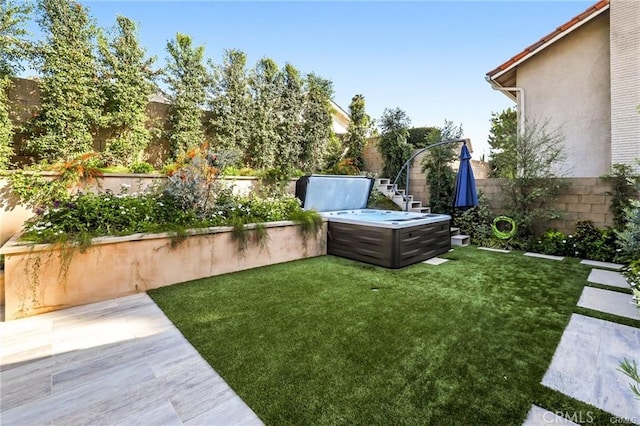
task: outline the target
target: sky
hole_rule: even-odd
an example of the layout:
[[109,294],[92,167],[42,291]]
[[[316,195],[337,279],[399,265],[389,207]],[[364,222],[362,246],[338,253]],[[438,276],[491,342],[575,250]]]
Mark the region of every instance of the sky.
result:
[[224,49],[239,49],[247,54],[249,69],[261,58],[271,58],[281,66],[290,63],[304,73],[314,73],[333,82],[335,102],[347,111],[353,95],[363,94],[367,113],[378,121],[386,108],[399,108],[407,113],[413,127],[444,126],[445,119],[463,127],[465,137],[471,138],[474,159],[489,157],[488,138],[491,114],[516,105],[503,94],[492,89],[485,79],[487,73],[592,5],[595,1],[566,0],[548,1],[267,1],[86,1],[81,1],[100,27],[108,28],[114,25],[118,13],[138,22],[140,40],[150,56],[156,56],[159,67],[165,63],[167,42],[179,32],[192,36],[195,45],[204,45],[206,58],[221,64]]

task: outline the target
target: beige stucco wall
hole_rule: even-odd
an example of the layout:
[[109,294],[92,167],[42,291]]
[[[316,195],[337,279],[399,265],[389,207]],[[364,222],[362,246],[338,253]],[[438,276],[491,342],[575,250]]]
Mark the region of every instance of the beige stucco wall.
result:
[[267,265],[326,254],[326,221],[318,234],[305,237],[292,221],[265,223],[268,238],[260,243],[256,242],[253,231],[248,231],[251,238],[245,251],[241,253],[229,227],[210,228],[206,230],[194,230],[192,235],[175,245],[167,234],[139,234],[127,237],[98,238],[84,253],[77,249],[66,253],[59,248],[46,245],[22,246],[17,244],[17,237],[11,240],[0,249],[0,253],[5,254],[5,320],[11,320],[74,306],[110,299],[187,281]]
[[640,104],[640,0],[610,0],[610,42],[611,54],[610,61],[611,83],[611,162],[631,165],[640,173],[640,165],[636,162],[640,157],[640,112],[637,108]]
[[558,166],[559,171],[563,171],[574,177],[598,177],[610,171],[611,157],[611,126],[609,54],[609,12],[605,12],[592,21],[585,24],[520,65],[517,72],[517,86],[525,89],[525,115],[527,120],[548,121],[549,130],[560,128],[565,138],[565,149],[568,159],[567,164]]

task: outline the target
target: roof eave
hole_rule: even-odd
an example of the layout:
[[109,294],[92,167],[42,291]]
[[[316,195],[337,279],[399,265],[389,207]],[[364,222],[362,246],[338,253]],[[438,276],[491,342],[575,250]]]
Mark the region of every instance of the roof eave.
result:
[[532,57],[567,35],[591,21],[609,9],[610,6],[608,1],[603,1],[598,3],[599,7],[595,7],[593,11],[587,16],[580,15],[567,23],[559,27],[552,34],[557,31],[557,34],[547,40],[544,38],[530,46],[523,51],[495,69],[486,74],[490,80],[495,81],[508,72],[515,69],[519,65]]

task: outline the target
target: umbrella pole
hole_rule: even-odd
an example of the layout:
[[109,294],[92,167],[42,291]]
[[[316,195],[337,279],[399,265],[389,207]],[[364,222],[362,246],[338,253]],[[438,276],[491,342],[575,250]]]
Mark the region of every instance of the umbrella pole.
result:
[[405,169],[407,169],[406,182],[405,194],[403,195],[405,202],[405,211],[409,211],[409,202],[407,193],[409,190],[409,175],[410,165],[413,160],[419,155],[428,150],[439,146],[451,143],[463,143],[465,146],[468,140],[469,139],[458,139],[454,140],[441,141],[428,146],[420,150],[415,153],[405,162],[395,178],[393,185],[394,190],[396,194],[401,195],[397,188],[397,184],[398,180]]

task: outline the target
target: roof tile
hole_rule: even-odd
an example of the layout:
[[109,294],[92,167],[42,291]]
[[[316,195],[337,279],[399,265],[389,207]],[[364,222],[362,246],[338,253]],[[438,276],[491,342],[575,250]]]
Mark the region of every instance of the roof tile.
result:
[[559,27],[536,42],[529,46],[519,53],[493,70],[489,71],[486,75],[490,77],[509,68],[515,63],[527,55],[541,47],[561,34],[572,28],[582,21],[590,17],[603,8],[609,5],[609,0],[600,0],[597,3]]

